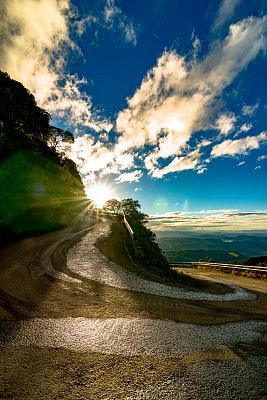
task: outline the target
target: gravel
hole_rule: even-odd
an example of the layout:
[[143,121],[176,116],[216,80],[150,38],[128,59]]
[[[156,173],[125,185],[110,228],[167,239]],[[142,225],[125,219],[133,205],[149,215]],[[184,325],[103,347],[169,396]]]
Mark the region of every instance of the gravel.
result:
[[29,272],[32,279],[38,279],[46,273],[54,278],[69,282],[76,283],[80,283],[80,281],[62,272],[55,269],[52,262],[52,256],[57,247],[64,242],[72,239],[79,235],[83,232],[89,232],[87,231],[93,228],[87,228],[78,232],[70,233],[61,237],[54,241],[53,245],[49,246],[43,253],[42,255],[29,265]]
[[18,321],[0,321],[0,345],[51,347],[55,348],[62,347],[78,351],[100,352],[109,354],[134,355],[147,355],[167,358],[172,357],[179,357],[211,349],[219,349],[230,346],[231,347],[241,342],[250,343],[262,337],[267,327],[267,321],[250,321],[224,324],[220,325],[200,325],[180,323],[169,321],[138,319],[101,319],[67,318],[65,319],[37,319]]
[[[116,354],[124,356],[151,356],[168,359],[185,357],[191,355],[198,359],[182,373],[176,373],[168,380],[132,393],[123,400],[153,399],[180,400],[251,400],[267,393],[267,359],[262,356],[257,357],[251,356],[244,360],[238,359],[233,347],[240,343],[251,343],[263,337],[267,327],[267,321],[254,320],[215,325],[200,325],[161,320],[117,318],[101,319],[80,318],[36,319],[13,321],[0,321],[0,347],[13,346],[21,346],[47,348],[64,348],[79,352],[93,352],[105,354]],[[257,295],[232,284],[225,284],[233,290],[223,295],[197,292],[169,286],[146,280],[111,261],[93,245],[100,235],[109,235],[110,222],[106,221],[97,225],[67,252],[67,267],[81,276],[108,285],[133,291],[174,298],[217,301],[255,300]],[[40,258],[31,264],[30,271],[33,279],[37,279],[45,273],[62,280],[76,282],[73,278],[56,270],[52,264],[51,257],[57,246],[64,241],[67,237],[60,239],[46,250]],[[226,361],[203,361],[197,355],[204,351],[221,350],[228,348],[234,357]],[[71,233],[67,239],[72,239],[76,234]]]
[[73,247],[67,252],[67,266],[70,270],[83,276],[91,280],[115,287],[128,290],[173,298],[196,300],[219,301],[234,301],[255,300],[257,295],[237,286],[216,280],[216,281],[229,287],[232,291],[222,295],[192,291],[162,284],[155,282],[143,279],[138,275],[111,261],[93,245],[100,236],[107,237],[110,233],[111,221],[105,221],[96,226]]
[[187,369],[186,373],[175,377],[157,386],[151,386],[143,390],[140,390],[130,396],[124,398],[124,400],[183,400],[190,400],[194,399],[201,400],[244,400],[259,399],[259,396],[267,394],[267,362],[266,357],[250,357],[245,361],[236,360],[220,362],[201,362]]

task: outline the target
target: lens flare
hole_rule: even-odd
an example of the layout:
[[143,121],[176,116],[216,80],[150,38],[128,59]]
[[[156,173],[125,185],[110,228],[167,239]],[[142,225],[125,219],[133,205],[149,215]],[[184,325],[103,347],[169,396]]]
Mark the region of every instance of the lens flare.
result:
[[113,198],[114,198],[114,192],[107,186],[103,184],[95,184],[86,189],[86,193],[89,200],[90,198],[95,204],[97,208],[102,208],[105,203],[109,200]]

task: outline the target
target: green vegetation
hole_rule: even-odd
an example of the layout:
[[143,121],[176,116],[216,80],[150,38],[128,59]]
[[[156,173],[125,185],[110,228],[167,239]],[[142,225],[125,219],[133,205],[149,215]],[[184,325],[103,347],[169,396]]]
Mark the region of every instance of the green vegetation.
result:
[[187,250],[165,251],[164,253],[167,258],[169,262],[181,262],[200,261],[226,263],[240,263],[245,257],[244,255],[237,252],[234,253],[220,250],[205,250]]
[[[171,285],[193,289],[207,291],[211,289],[210,284],[206,282],[195,279],[185,274],[176,271],[170,268],[168,261],[156,242],[156,235],[149,229],[145,226],[147,222],[147,216],[140,211],[140,204],[135,200],[130,198],[120,201],[112,199],[105,204],[104,209],[109,211],[108,216],[112,219],[111,234],[108,238],[98,240],[96,244],[101,250],[106,255],[112,260],[128,269],[140,274],[148,279]],[[133,231],[133,235],[131,235],[124,221],[124,214]]]
[[267,268],[267,256],[259,256],[257,257],[252,257],[242,262],[243,265],[252,266],[257,266],[265,268]]
[[73,211],[80,212],[86,205],[83,184],[74,162],[65,156],[61,144],[65,142],[73,144],[74,138],[71,132],[62,130],[50,125],[50,115],[43,109],[37,106],[34,96],[20,83],[10,78],[7,74],[0,71],[0,191],[1,195],[0,210],[0,230],[7,241],[51,230],[57,229],[66,223],[74,215]]
[[[247,258],[262,255],[262,256],[267,255],[267,236],[240,235],[236,236],[225,235],[209,236],[205,236],[204,234],[199,237],[167,237],[157,238],[157,242],[163,251],[190,250],[219,250],[224,251],[233,255],[233,260],[240,262],[239,260],[235,255],[243,256],[242,260],[246,260]],[[219,261],[215,256],[211,255],[217,263]],[[206,257],[202,255],[201,258]]]
[[[104,207],[104,209],[116,214],[115,220],[119,221],[125,231],[127,239],[127,250],[129,255],[136,261],[141,263],[148,270],[156,274],[160,273],[167,276],[174,275],[168,264],[169,263],[156,242],[156,235],[149,229],[145,226],[148,221],[147,218],[148,216],[140,211],[141,206],[138,201],[137,201],[130,198],[120,201],[113,199],[108,201]],[[124,222],[123,215],[125,215],[130,226],[134,232],[132,240],[129,240],[129,235],[128,230]]]

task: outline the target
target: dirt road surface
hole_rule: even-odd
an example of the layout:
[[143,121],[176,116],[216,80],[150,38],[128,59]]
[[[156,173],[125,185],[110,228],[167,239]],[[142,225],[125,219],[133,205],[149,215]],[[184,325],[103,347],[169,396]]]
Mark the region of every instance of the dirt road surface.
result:
[[94,221],[86,220],[78,228],[59,231],[21,241],[1,248],[0,255],[0,341],[1,353],[0,376],[0,399],[206,399],[267,399],[267,317],[266,283],[222,274],[195,270],[184,271],[202,279],[210,279],[204,291],[188,288],[171,287],[146,279],[112,262],[93,245],[98,237],[109,234],[109,224],[106,220],[95,225]]

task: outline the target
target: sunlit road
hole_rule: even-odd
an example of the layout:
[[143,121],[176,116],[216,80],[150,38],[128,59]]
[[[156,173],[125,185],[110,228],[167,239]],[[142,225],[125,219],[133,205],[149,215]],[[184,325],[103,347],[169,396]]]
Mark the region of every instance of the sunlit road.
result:
[[[177,363],[187,359],[188,367],[181,372],[156,385],[149,385],[131,392],[125,399],[243,399],[260,399],[267,394],[267,358],[257,350],[256,345],[263,337],[267,329],[267,320],[252,320],[248,314],[247,320],[236,322],[212,325],[181,323],[176,321],[140,318],[69,318],[47,319],[38,318],[20,321],[0,321],[0,346],[64,348],[80,352],[91,352],[129,356],[150,356],[162,359],[177,359]],[[145,292],[153,295],[188,300],[208,301],[212,302],[253,301],[257,298],[256,294],[229,283],[230,292],[221,295],[191,291],[144,280],[110,261],[93,245],[99,235],[107,235],[109,231],[109,222],[102,222],[82,238],[67,254],[67,268],[79,276],[114,287],[141,293]],[[66,274],[56,274],[51,265],[51,248],[31,266],[31,274],[35,279],[45,273],[62,280],[68,281]],[[242,358],[236,349],[241,345],[250,346],[253,350]]]

